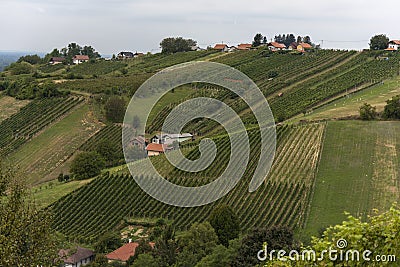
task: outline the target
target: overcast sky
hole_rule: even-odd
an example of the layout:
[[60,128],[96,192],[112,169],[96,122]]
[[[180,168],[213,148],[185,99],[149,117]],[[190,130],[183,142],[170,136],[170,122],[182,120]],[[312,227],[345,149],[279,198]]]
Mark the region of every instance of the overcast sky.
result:
[[300,1],[284,0],[271,1],[261,0],[231,0],[227,1],[205,0],[67,0],[0,0],[0,50],[49,52],[54,48],[62,48],[72,41],[82,45],[91,45],[99,52],[105,54],[117,53],[122,50],[145,52],[150,51],[155,52],[159,50],[159,43],[163,38],[171,36],[180,36],[194,39],[203,47],[221,42],[233,45],[243,42],[250,42],[256,33],[260,32],[270,38],[279,33],[293,33],[297,35],[310,35],[315,44],[324,40],[323,48],[338,48],[359,49],[367,47],[370,36],[380,33],[386,33],[390,39],[400,39],[399,16],[400,0],[377,1],[373,0],[337,0],[333,1],[315,0],[304,0]]

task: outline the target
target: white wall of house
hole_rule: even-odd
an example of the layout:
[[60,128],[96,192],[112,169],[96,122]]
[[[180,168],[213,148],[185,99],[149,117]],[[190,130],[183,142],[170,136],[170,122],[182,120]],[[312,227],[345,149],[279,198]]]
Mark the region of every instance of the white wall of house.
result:
[[400,46],[394,43],[389,43],[389,48],[394,48],[392,49],[398,50]]

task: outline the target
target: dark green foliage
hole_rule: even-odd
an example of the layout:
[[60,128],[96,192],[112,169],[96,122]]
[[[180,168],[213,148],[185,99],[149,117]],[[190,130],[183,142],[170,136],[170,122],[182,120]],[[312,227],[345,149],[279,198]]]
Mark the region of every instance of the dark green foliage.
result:
[[105,167],[104,161],[98,153],[94,152],[82,152],[75,157],[71,164],[70,171],[74,176],[74,179],[81,180],[91,178],[96,176],[100,174],[101,170]]
[[111,96],[108,100],[105,105],[105,114],[107,119],[112,122],[117,123],[122,123],[124,118],[126,109],[126,105],[125,100],[121,97],[115,96]]
[[254,39],[252,45],[253,47],[257,47],[261,45],[263,40],[263,37],[261,33],[257,33],[254,37]]
[[176,260],[178,245],[175,239],[175,227],[171,225],[166,225],[164,228],[162,233],[159,239],[156,240],[156,247],[154,253],[155,257],[157,258],[159,262],[161,267],[168,266],[173,266],[176,262]]
[[98,239],[94,246],[96,252],[99,253],[108,253],[115,250],[123,245],[121,239],[120,235],[117,233],[106,233]]
[[22,182],[24,178],[16,176],[16,171],[0,165],[0,194],[1,198],[0,205],[0,266],[53,266],[55,260],[57,256],[56,246],[56,242],[51,229],[51,216],[48,212],[36,210],[29,197],[28,190]]
[[182,233],[182,235],[178,237],[179,252],[177,259],[177,266],[188,267],[194,266],[204,257],[212,253],[213,249],[217,246],[218,238],[212,226],[207,222],[202,223],[194,223],[188,231]]
[[235,266],[230,264],[232,261],[236,256],[239,248],[241,244],[241,240],[237,239],[230,241],[228,248],[222,245],[218,245],[213,249],[212,253],[202,258],[200,262],[197,263],[196,267],[218,267]]
[[107,266],[108,262],[108,259],[104,256],[106,255],[102,254],[97,253],[94,260],[89,264],[85,266],[88,267],[103,267]]
[[[68,95],[70,91],[62,91],[58,90],[57,86],[51,81],[40,82],[29,76],[22,79],[18,79],[11,81],[6,81],[0,84],[3,89],[7,95],[20,99],[46,98],[64,96]],[[39,73],[35,72],[33,76]]]
[[185,52],[190,51],[192,46],[196,46],[197,42],[191,39],[185,39],[181,37],[168,37],[170,38],[166,38],[161,41],[160,45],[162,49],[162,53],[170,53]]
[[294,244],[293,231],[286,227],[276,226],[278,227],[272,227],[267,229],[263,228],[258,228],[254,229],[248,234],[244,237],[238,250],[237,256],[233,259],[232,264],[234,266],[247,267],[251,267],[256,265],[260,263],[257,258],[257,254],[263,247],[264,243],[267,243],[268,249],[269,251],[274,250],[278,250],[285,249],[289,251],[292,249]]
[[113,166],[120,165],[124,163],[124,157],[122,149],[122,130],[121,126],[112,124],[105,127],[93,136],[80,147],[79,150],[84,151],[94,151],[99,153],[105,159],[107,167]]
[[159,267],[160,265],[158,261],[150,254],[141,254],[133,263],[128,266],[135,267],[145,267],[143,266],[150,267]]
[[6,69],[6,70],[11,72],[12,75],[16,75],[27,74],[33,73],[34,69],[34,68],[30,63],[24,62],[19,62],[17,63],[13,63],[9,66]]
[[384,109],[383,116],[386,119],[400,119],[400,95],[398,95],[391,98],[393,99],[387,100],[387,104]]
[[383,50],[387,48],[388,47],[389,39],[385,34],[379,34],[381,35],[376,35],[371,38],[370,41],[370,49],[373,50]]
[[17,62],[19,63],[22,62],[26,62],[32,65],[38,64],[41,63],[41,58],[36,54],[34,55],[28,55],[20,57]]
[[360,118],[363,120],[372,120],[376,119],[378,114],[377,115],[376,108],[367,103],[363,103],[365,104],[361,106],[359,111],[360,113]]
[[112,143],[107,140],[104,139],[99,142],[95,150],[105,161],[108,166],[111,166],[114,161],[119,158],[119,151],[118,146],[116,146]]
[[229,206],[225,205],[220,205],[214,209],[209,218],[210,223],[215,230],[216,233],[221,244],[227,247],[229,245],[229,241],[238,237],[240,232],[240,224],[238,216],[234,212]]

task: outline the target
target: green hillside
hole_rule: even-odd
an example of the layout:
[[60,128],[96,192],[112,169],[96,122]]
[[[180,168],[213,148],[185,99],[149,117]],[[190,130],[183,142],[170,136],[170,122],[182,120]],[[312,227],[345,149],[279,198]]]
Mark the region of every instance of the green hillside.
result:
[[[205,222],[215,205],[225,203],[232,207],[240,219],[243,232],[257,226],[285,225],[308,237],[324,227],[338,223],[345,218],[342,212],[347,211],[363,217],[376,208],[384,210],[399,198],[398,171],[398,121],[360,122],[357,118],[359,107],[365,102],[372,103],[381,112],[388,99],[400,93],[399,78],[400,54],[381,51],[347,51],[317,50],[306,53],[272,53],[266,47],[253,50],[223,53],[212,50],[171,54],[158,54],[120,61],[93,60],[79,65],[32,65],[29,73],[15,74],[10,70],[3,72],[0,78],[0,157],[19,165],[32,189],[39,204],[54,212],[54,228],[72,239],[92,244],[101,234],[124,227],[124,220],[164,218],[174,222],[180,230],[188,228],[193,222]],[[213,61],[229,65],[248,75],[259,87],[268,100],[276,120],[278,136],[277,151],[273,166],[263,185],[253,194],[248,193],[248,186],[259,158],[260,140],[256,120],[249,107],[235,94],[211,84],[190,84],[182,86],[167,94],[159,101],[151,113],[146,128],[146,138],[160,131],[165,118],[174,107],[187,100],[196,97],[212,97],[226,103],[239,115],[248,130],[251,146],[251,159],[244,176],[234,190],[216,203],[196,208],[177,208],[156,201],[139,188],[124,164],[121,144],[121,125],[108,119],[105,113],[105,104],[113,95],[128,101],[142,83],[158,71],[173,65],[194,60]],[[153,157],[152,161],[160,173],[174,183],[189,186],[204,185],[217,178],[228,164],[230,152],[229,139],[222,127],[212,120],[199,119],[186,124],[184,131],[196,134],[197,141],[183,145],[184,155],[193,160],[199,157],[198,144],[203,137],[214,139],[218,149],[217,157],[211,166],[199,173],[186,173],[173,167],[164,156]],[[96,151],[104,142],[116,149],[115,157],[107,162],[107,167],[116,166],[88,183],[75,181],[65,184],[54,181],[60,173],[69,174],[69,166],[77,154],[87,151]],[[147,106],[152,99],[144,99],[139,105]],[[136,114],[142,124],[146,114]],[[43,184],[39,183],[51,180],[53,184]],[[140,160],[133,166],[140,168]]]
[[339,121],[327,123],[326,135],[323,145],[321,160],[318,169],[314,194],[311,204],[311,211],[307,221],[306,230],[315,235],[320,228],[340,223],[346,219],[344,211],[349,212],[356,216],[365,217],[372,214],[373,208],[382,211],[387,210],[393,203],[400,200],[399,179],[400,171],[399,167],[400,159],[400,136],[398,135],[400,128],[400,122],[375,122]]
[[[52,206],[55,216],[55,228],[66,235],[88,241],[92,241],[104,232],[112,230],[121,223],[122,219],[147,217],[174,220],[177,227],[184,229],[193,222],[206,220],[214,206],[220,203],[227,203],[235,209],[241,219],[243,230],[255,226],[269,226],[277,224],[282,224],[297,228],[303,226],[315,177],[323,133],[325,128],[324,124],[306,125],[307,126],[291,127],[286,126],[279,129],[278,133],[279,137],[277,155],[270,174],[259,190],[252,194],[248,193],[248,185],[256,166],[259,145],[258,131],[253,130],[249,132],[253,147],[250,162],[245,175],[233,191],[216,203],[196,208],[180,208],[166,205],[152,198],[142,191],[131,177],[123,174],[115,176],[105,175],[60,200]],[[226,138],[217,138],[217,147],[224,148],[214,164],[202,173],[192,174],[184,174],[177,170],[166,168],[164,157],[155,159],[155,165],[175,183],[189,186],[193,186],[208,183],[222,171],[221,165],[229,156],[229,151],[225,149],[230,140]],[[196,156],[197,152],[189,153],[189,158]]]

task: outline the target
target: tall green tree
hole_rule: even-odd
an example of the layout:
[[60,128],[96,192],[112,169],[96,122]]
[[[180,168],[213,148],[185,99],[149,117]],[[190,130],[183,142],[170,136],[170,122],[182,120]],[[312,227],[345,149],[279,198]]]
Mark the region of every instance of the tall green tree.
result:
[[57,257],[56,242],[51,226],[51,215],[44,211],[37,209],[30,198],[28,190],[22,181],[23,177],[15,172],[12,168],[7,168],[0,164],[0,266],[8,267],[21,266],[53,266],[54,261]]
[[376,108],[367,103],[364,103],[360,108],[359,113],[360,111],[360,118],[363,120],[372,120],[376,119],[378,114],[377,115]]
[[96,176],[100,174],[102,169],[106,166],[103,158],[99,154],[95,152],[82,152],[76,156],[73,160],[71,164],[70,171],[74,176],[75,179],[80,180],[91,178]]
[[263,247],[264,243],[267,243],[268,251],[285,249],[289,251],[293,248],[294,243],[293,232],[292,230],[286,227],[279,227],[263,228],[257,228],[252,230],[243,238],[237,254],[232,262],[232,266],[251,267],[255,266],[261,262],[257,259],[257,254]]
[[160,44],[160,45],[162,49],[162,53],[173,53],[191,51],[191,47],[197,45],[197,42],[191,39],[185,39],[181,37],[170,37],[163,39]]
[[117,123],[122,123],[124,119],[126,109],[126,105],[125,100],[121,97],[115,96],[111,96],[107,101],[105,105],[105,114],[107,119],[112,122]]
[[388,47],[389,39],[385,34],[379,34],[381,35],[376,35],[371,38],[370,41],[370,49],[373,50],[383,50],[387,48]]
[[204,257],[212,253],[213,249],[217,246],[218,238],[213,228],[208,221],[204,223],[195,223],[191,226],[189,230],[183,233],[178,239],[178,244],[180,252],[177,259],[177,266],[187,267],[194,266]]
[[383,116],[386,119],[400,119],[400,95],[398,95],[391,98],[393,99],[387,100],[387,104],[384,109]]
[[178,246],[177,242],[175,238],[175,227],[172,225],[164,225],[161,235],[156,241],[154,253],[155,258],[158,260],[161,267],[172,266],[176,263],[177,252]]
[[240,224],[238,216],[234,212],[229,206],[225,205],[220,205],[215,208],[210,215],[209,220],[210,223],[215,230],[218,237],[220,243],[226,247],[229,245],[229,241],[238,237],[240,232]]
[[254,37],[252,44],[253,47],[257,47],[261,45],[263,40],[263,37],[261,33],[257,33]]

